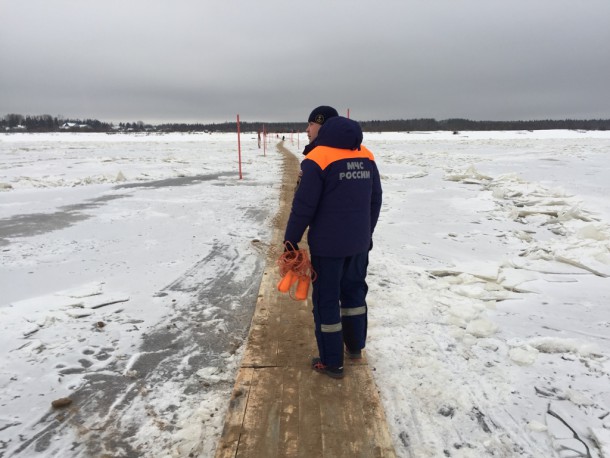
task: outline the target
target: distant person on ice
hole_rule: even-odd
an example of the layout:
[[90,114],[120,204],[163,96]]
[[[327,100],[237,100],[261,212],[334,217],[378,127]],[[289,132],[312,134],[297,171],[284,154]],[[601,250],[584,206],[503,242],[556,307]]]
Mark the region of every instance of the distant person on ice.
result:
[[316,338],[319,357],[312,359],[312,369],[334,378],[343,378],[344,351],[352,359],[362,358],[361,351],[365,346],[367,331],[366,277],[373,232],[379,216],[382,199],[380,178],[373,154],[361,144],[363,137],[361,127],[357,122],[337,115],[336,110],[323,106],[314,109],[310,116],[307,131],[312,148],[303,152],[307,157],[301,162],[301,170],[284,239],[286,247],[297,249],[305,230],[309,227],[308,240],[312,266],[315,272],[312,295]]

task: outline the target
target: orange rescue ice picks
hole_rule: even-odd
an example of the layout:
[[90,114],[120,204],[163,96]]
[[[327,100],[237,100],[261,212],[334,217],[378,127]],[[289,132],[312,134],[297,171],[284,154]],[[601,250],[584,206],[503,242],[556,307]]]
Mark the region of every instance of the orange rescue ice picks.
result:
[[[280,280],[277,287],[280,292],[289,294],[292,299],[300,301],[307,299],[310,284],[315,275],[307,251],[302,250],[286,249],[280,256],[277,262],[281,279]],[[294,293],[292,291],[295,284],[296,286]]]

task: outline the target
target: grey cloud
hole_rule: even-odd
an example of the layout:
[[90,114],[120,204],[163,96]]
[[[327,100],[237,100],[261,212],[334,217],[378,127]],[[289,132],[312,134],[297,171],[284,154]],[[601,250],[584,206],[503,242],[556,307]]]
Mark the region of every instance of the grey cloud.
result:
[[610,117],[610,86],[609,26],[610,2],[599,0],[576,2],[565,0],[514,1],[501,3],[484,0],[466,0],[357,2],[313,0],[301,5],[278,0],[222,2],[151,2],[142,0],[97,2],[32,0],[28,2],[4,1],[0,10],[0,116],[10,112],[99,118],[104,120],[185,121],[231,121],[237,112],[249,120],[302,120],[313,106],[323,103],[335,105],[342,113],[349,107],[354,117],[361,120],[424,117],[464,117],[474,119],[517,119]]

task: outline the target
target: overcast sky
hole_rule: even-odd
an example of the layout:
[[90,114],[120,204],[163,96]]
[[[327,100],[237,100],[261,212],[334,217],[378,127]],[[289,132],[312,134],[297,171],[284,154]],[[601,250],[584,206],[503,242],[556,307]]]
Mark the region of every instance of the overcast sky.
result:
[[315,105],[328,104],[358,120],[461,117],[478,120],[610,118],[610,0],[313,0],[298,2],[284,0],[107,0],[0,0],[0,116],[10,113],[59,115],[108,121],[181,122],[232,122],[238,112],[243,121],[303,121]]

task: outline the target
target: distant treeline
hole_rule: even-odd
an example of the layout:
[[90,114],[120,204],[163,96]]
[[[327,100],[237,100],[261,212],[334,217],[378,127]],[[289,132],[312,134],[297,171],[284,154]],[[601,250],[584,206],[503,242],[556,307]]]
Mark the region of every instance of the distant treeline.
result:
[[364,131],[376,132],[401,131],[434,131],[438,130],[459,131],[487,131],[510,130],[547,130],[558,129],[581,130],[610,130],[610,119],[586,120],[543,120],[521,121],[475,121],[457,118],[444,120],[424,119],[373,121],[365,121],[360,123]]
[[[235,122],[215,123],[167,123],[155,125],[147,124],[141,121],[114,124],[93,119],[70,119],[48,115],[23,116],[18,114],[9,114],[0,119],[0,131],[48,132],[63,131],[108,132],[236,132],[237,127]],[[444,130],[449,131],[544,130],[560,129],[579,130],[610,130],[610,119],[582,120],[543,120],[521,121],[474,121],[466,119],[454,119],[438,120],[429,118],[420,119],[359,121],[365,132],[430,131]],[[263,128],[268,132],[275,133],[304,132],[306,126],[306,122],[240,122],[241,132],[262,132]]]
[[0,131],[52,132],[64,130],[73,131],[105,132],[113,130],[113,124],[104,122],[94,119],[85,119],[85,120],[54,117],[50,115],[29,115],[25,116],[18,114],[9,114],[0,119]]
[[[448,131],[481,131],[504,130],[548,130],[557,129],[580,130],[610,130],[610,119],[588,120],[545,120],[523,121],[474,121],[466,119],[455,119],[439,120],[424,118],[421,119],[372,121],[358,121],[365,132],[437,131],[441,130]],[[236,122],[217,124],[162,124],[156,127],[158,131],[199,131],[222,132],[236,132]],[[306,126],[306,122],[273,122],[264,124],[265,130],[269,132],[278,132],[282,133],[304,131]],[[262,131],[263,123],[240,122],[240,129],[244,132],[253,132]]]

